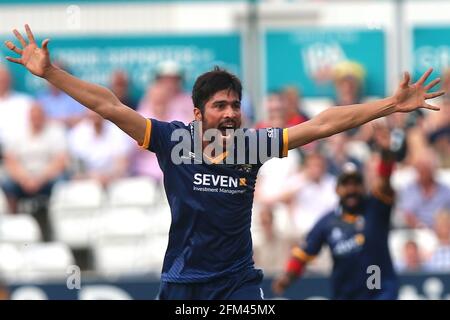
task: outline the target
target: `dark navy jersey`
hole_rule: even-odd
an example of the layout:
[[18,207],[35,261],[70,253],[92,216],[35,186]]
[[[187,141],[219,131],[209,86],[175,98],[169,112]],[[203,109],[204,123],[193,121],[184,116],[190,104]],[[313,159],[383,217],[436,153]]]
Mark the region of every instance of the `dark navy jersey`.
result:
[[[164,261],[161,280],[167,282],[187,283],[196,282],[205,282],[211,279],[253,268],[252,251],[252,241],[250,232],[253,197],[257,173],[264,161],[258,157],[256,163],[226,164],[226,154],[218,156],[219,160],[224,160],[225,164],[210,164],[199,161],[199,154],[193,152],[179,152],[179,140],[172,141],[172,136],[181,136],[178,129],[184,129],[190,140],[194,140],[194,122],[188,125],[176,121],[168,123],[151,119],[149,150],[155,152],[160,166],[164,174],[164,185],[171,210],[172,220],[169,235],[169,242]],[[277,150],[271,150],[271,157],[287,155],[287,130],[270,128],[253,131],[258,136],[266,136],[268,143],[276,142]],[[247,163],[250,152],[257,152],[261,148],[261,144],[246,143]],[[176,164],[173,160],[174,154],[180,154],[186,163]]]
[[[359,216],[344,214],[337,210],[327,214],[318,221],[308,235],[305,244],[300,248],[294,249],[293,254],[304,261],[308,261],[318,254],[322,246],[326,244],[330,249],[334,263],[331,276],[333,299],[375,299],[386,295],[385,290],[393,290],[392,298],[395,299],[396,293],[396,279],[388,247],[388,236],[390,225],[390,218],[391,206],[371,195],[365,199],[364,214]],[[372,266],[379,267],[381,278],[381,289],[369,289],[367,283],[370,276],[374,274],[375,270]],[[375,281],[369,280],[369,285],[376,285]]]

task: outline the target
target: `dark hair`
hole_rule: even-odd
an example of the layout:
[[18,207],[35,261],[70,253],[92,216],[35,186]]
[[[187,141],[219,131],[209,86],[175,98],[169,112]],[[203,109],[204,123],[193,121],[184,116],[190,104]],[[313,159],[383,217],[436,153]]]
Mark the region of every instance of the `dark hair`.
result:
[[240,101],[242,97],[242,86],[240,80],[234,75],[225,70],[215,66],[213,70],[205,73],[199,76],[196,81],[193,88],[192,93],[193,106],[200,109],[203,114],[204,108],[207,101],[216,93],[223,90],[227,90],[234,91],[238,96]]

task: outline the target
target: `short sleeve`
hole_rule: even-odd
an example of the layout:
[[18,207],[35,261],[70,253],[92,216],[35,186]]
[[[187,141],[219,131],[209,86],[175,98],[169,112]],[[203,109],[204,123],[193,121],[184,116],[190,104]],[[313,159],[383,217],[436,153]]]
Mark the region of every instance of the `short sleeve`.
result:
[[312,229],[308,234],[305,242],[302,246],[302,249],[306,256],[305,257],[310,259],[316,256],[320,251],[326,239],[326,228],[325,221],[324,217],[318,221]]
[[161,154],[163,153],[170,152],[171,146],[171,138],[172,134],[175,129],[180,128],[177,124],[177,122],[166,122],[160,121],[153,119],[146,119],[147,122],[145,136],[143,144],[139,146],[157,154]]
[[269,160],[273,158],[282,158],[288,156],[288,138],[287,129],[277,128],[264,128],[257,130],[258,144],[258,162],[262,164]]

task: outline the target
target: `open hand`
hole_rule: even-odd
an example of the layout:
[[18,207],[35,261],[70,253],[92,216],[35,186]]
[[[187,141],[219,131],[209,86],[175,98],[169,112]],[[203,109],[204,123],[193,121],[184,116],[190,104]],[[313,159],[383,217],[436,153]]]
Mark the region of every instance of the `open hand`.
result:
[[432,93],[428,93],[428,91],[440,82],[440,78],[436,78],[428,84],[424,85],[425,82],[434,69],[430,68],[424,73],[416,83],[410,85],[410,74],[407,72],[405,72],[403,80],[400,84],[397,90],[394,95],[396,106],[398,112],[409,112],[415,110],[419,108],[424,108],[434,110],[439,110],[439,108],[435,106],[428,104],[425,100],[437,97],[443,95],[445,91],[440,91]]
[[17,46],[11,41],[6,41],[5,44],[9,49],[20,55],[20,58],[6,57],[7,61],[8,60],[15,63],[21,64],[24,66],[33,74],[40,77],[45,77],[46,72],[50,69],[51,65],[49,53],[48,48],[49,39],[45,39],[42,43],[41,48],[38,47],[36,43],[32,32],[29,26],[25,24],[25,28],[28,40],[28,44],[22,36],[18,30],[14,29],[13,32],[20,43],[21,44],[21,48]]
[[283,274],[277,278],[272,282],[272,290],[274,294],[279,295],[279,296],[283,294],[286,289],[290,284],[291,281],[288,275]]

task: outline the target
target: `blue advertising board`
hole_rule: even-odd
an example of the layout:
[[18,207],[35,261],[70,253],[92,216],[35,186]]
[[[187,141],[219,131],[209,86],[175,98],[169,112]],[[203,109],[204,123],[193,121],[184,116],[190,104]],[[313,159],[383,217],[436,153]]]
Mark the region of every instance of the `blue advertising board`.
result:
[[[216,65],[223,67],[239,75],[241,74],[241,47],[239,34],[234,33],[230,34],[178,35],[167,35],[149,36],[145,35],[127,36],[94,36],[52,38],[49,46],[53,61],[61,61],[74,75],[88,81],[108,86],[111,73],[116,70],[125,70],[129,75],[133,88],[133,94],[136,98],[141,95],[153,79],[158,63],[169,60],[177,62],[181,65],[185,78],[185,87],[189,90],[198,75],[211,69]],[[32,93],[39,91],[44,85],[44,81],[28,73],[23,67],[13,64],[9,64],[13,74],[14,84],[15,89]],[[3,47],[0,54],[14,56]]]
[[312,28],[295,28],[297,29],[267,30],[264,35],[266,83],[266,90],[277,90],[287,85],[294,85],[301,89],[303,95],[311,97],[320,96],[332,97],[334,93],[331,81],[318,81],[323,73],[329,72],[337,63],[347,60],[355,61],[364,67],[366,75],[364,86],[366,95],[379,96],[384,96],[385,90],[385,71],[386,67],[385,56],[385,36],[383,31],[379,30],[336,28],[332,29]]
[[450,67],[450,25],[446,26],[419,27],[413,28],[413,62],[414,78],[416,78],[431,66],[438,72]]
[[[69,289],[64,281],[52,283],[26,283],[10,285],[9,289],[12,299],[37,299],[60,300],[104,300],[123,299],[152,300],[156,298],[159,288],[159,283],[155,277],[142,277],[142,278],[110,280],[90,279],[86,280],[82,279],[80,288]],[[413,274],[400,276],[400,286],[399,298],[410,300],[430,300],[450,299],[450,274]],[[309,276],[296,281],[285,293],[282,297],[275,297],[271,291],[272,279],[268,277],[264,280],[262,286],[266,299],[290,299],[294,300],[313,299],[330,299],[330,280],[326,277],[313,277]]]

